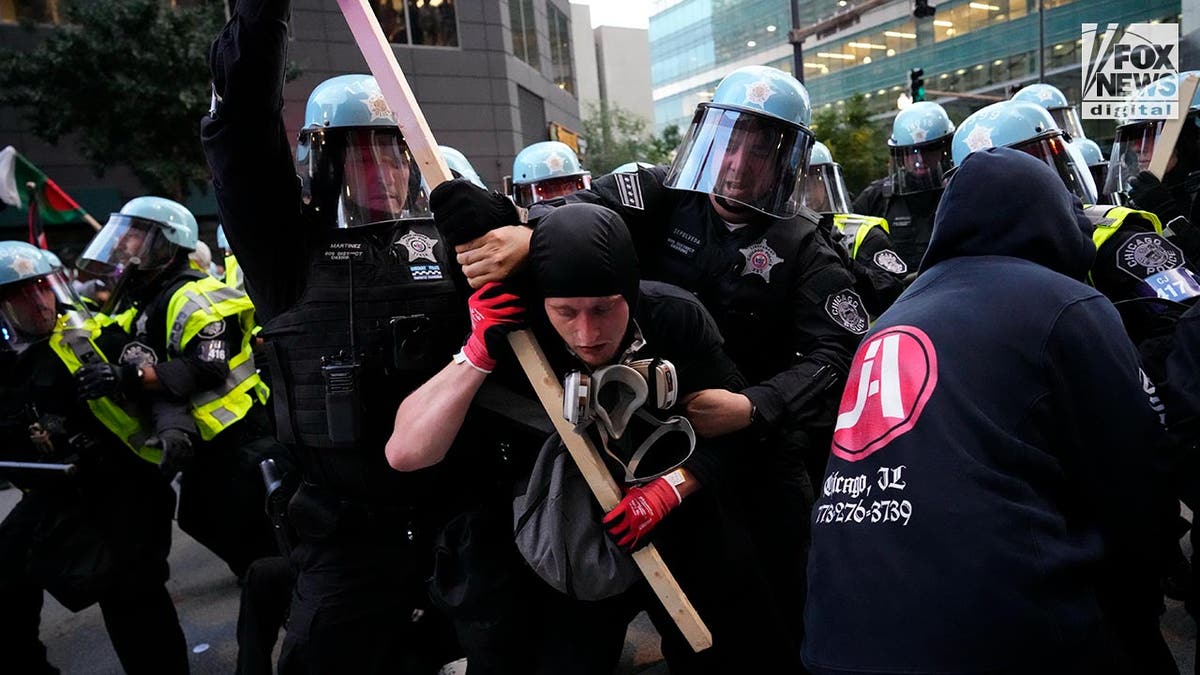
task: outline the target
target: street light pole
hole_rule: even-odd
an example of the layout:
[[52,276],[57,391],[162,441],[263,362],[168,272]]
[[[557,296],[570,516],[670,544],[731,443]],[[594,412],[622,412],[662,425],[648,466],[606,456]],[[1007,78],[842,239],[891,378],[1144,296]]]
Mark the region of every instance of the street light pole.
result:
[[802,84],[804,83],[803,55],[802,46],[803,37],[798,37],[798,33],[800,28],[800,0],[791,0],[791,25],[792,29],[789,33],[789,41],[793,46],[793,73],[796,79]]
[[1044,0],[1038,0],[1038,26],[1039,50],[1038,54],[1039,74],[1039,83],[1045,83],[1045,53],[1044,30]]

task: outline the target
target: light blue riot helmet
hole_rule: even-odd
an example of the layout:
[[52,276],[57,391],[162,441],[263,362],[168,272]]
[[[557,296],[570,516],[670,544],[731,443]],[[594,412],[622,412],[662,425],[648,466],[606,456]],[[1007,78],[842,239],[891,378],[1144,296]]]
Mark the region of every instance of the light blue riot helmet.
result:
[[955,128],[943,107],[935,102],[921,101],[913,104],[898,113],[893,122],[892,133],[888,140],[891,161],[890,170],[893,192],[900,195],[920,193],[944,188],[947,173],[953,165],[949,157],[950,141]]
[[440,145],[439,147],[447,164],[450,169],[477,186],[486,190],[487,187],[470,162],[463,153],[450,146],[444,145]]
[[810,130],[811,106],[808,92],[800,82],[785,72],[767,66],[747,66],[734,71],[724,78],[716,88],[712,101],[699,104],[665,180],[666,187],[709,194],[727,211],[747,213],[757,212],[778,218],[789,218],[800,212],[803,199],[802,174],[815,138]]
[[648,169],[653,167],[654,165],[648,162],[637,161],[635,162],[628,162],[613,169],[611,173],[636,173],[641,169]]
[[991,104],[977,111],[963,121],[953,136],[952,153],[956,167],[972,152],[992,147],[1008,147],[1022,151],[1042,161],[1056,171],[1070,191],[1085,204],[1097,204],[1097,191],[1090,172],[1078,149],[1068,142],[1064,134],[1046,109],[1033,103],[1009,100]]
[[1011,100],[1032,103],[1043,107],[1051,114],[1059,128],[1066,132],[1070,140],[1074,141],[1086,138],[1082,126],[1078,112],[1060,89],[1048,84],[1036,83],[1027,86],[1015,93]]
[[231,250],[223,229],[223,225],[219,224],[216,233],[216,238],[218,246],[222,251],[227,252]]
[[58,255],[48,250],[40,250],[43,257],[53,270],[59,270],[64,269],[64,265]]
[[305,121],[299,135],[296,158],[306,212],[321,225],[330,228],[347,228],[405,219],[430,217],[427,195],[421,184],[419,169],[374,78],[366,74],[336,76],[319,84],[310,95],[305,112]]
[[130,269],[135,268],[141,272],[156,272],[165,269],[180,257],[180,252],[190,252],[196,250],[198,239],[198,225],[192,213],[180,203],[160,197],[144,196],[128,201],[118,213],[112,214],[104,227],[95,236],[80,256],[77,265],[83,271],[115,282]]
[[1090,139],[1080,138],[1072,141],[1079,151],[1093,178],[1093,182],[1098,187],[1106,185],[1106,176],[1108,168],[1108,160],[1104,157],[1098,144]]
[[518,205],[526,208],[537,202],[567,195],[590,187],[590,172],[583,169],[575,152],[566,144],[556,141],[544,141],[529,145],[518,153],[513,164],[511,196]]
[[[1127,101],[1127,113],[1117,128],[1104,189],[1106,194],[1123,194],[1129,191],[1131,179],[1149,168],[1164,121],[1149,116],[1162,111],[1164,99],[1178,100],[1180,83],[1175,75],[1168,75],[1142,88]],[[1200,123],[1200,88],[1188,106],[1187,117],[1188,124],[1184,124],[1174,148],[1176,160],[1169,168],[1163,182],[1174,184],[1180,182],[1187,174],[1200,168],[1200,152],[1197,148],[1198,126]],[[1181,71],[1180,76],[1192,74],[1200,77],[1200,71]]]
[[849,198],[840,165],[834,162],[829,149],[822,143],[818,141],[814,143],[804,175],[804,193],[803,202],[805,206],[819,213],[851,213]]
[[1,241],[0,246],[0,352],[20,353],[36,342],[49,336],[68,309],[78,310],[83,313],[71,316],[71,322],[80,322],[88,316],[61,269],[54,269],[46,252],[28,243],[17,241]]

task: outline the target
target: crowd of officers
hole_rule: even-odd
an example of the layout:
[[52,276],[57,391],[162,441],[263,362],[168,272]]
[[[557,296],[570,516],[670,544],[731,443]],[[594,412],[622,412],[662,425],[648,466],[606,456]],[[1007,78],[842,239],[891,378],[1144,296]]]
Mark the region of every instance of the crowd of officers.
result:
[[[894,119],[889,173],[851,200],[834,157],[812,134],[805,87],[781,70],[755,66],[734,70],[698,110],[671,166],[631,164],[593,180],[567,145],[544,141],[520,152],[504,192],[490,192],[461,152],[441,149],[458,178],[429,190],[373,78],[344,74],[313,90],[295,148],[281,118],[289,3],[242,1],[212,46],[213,108],[200,125],[222,219],[220,277],[189,210],[167,198],[137,197],[112,216],[74,264],[93,281],[73,284],[53,254],[20,242],[0,242],[0,472],[24,493],[0,528],[0,651],[11,673],[56,673],[38,636],[43,590],[75,612],[98,602],[120,663],[128,673],[187,673],[187,646],[165,584],[173,514],[182,529],[223,559],[242,584],[238,673],[402,672],[538,673],[612,673],[632,617],[648,611],[672,673],[1177,672],[1156,625],[1164,592],[1200,610],[1180,541],[1179,502],[1200,506],[1196,453],[1200,432],[1200,212],[1200,99],[1193,101],[1175,147],[1155,148],[1163,120],[1122,119],[1107,163],[1058,89],[1038,83],[955,124],[937,103],[917,102]],[[531,329],[564,387],[563,416],[595,444],[624,497],[612,510],[600,510],[514,358],[507,336]],[[695,652],[639,574],[630,554],[653,542],[712,634],[713,647]],[[1147,171],[1155,152],[1171,154],[1164,176]],[[280,628],[287,628],[277,663],[271,657]]]

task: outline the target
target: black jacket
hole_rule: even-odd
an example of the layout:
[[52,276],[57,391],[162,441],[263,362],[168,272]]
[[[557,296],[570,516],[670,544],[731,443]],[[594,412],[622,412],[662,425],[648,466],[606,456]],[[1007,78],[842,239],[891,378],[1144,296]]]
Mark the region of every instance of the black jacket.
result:
[[1153,621],[1157,608],[1151,562],[1154,491],[1159,474],[1154,452],[1164,435],[1132,347],[1110,302],[1082,282],[1096,254],[1080,204],[1047,166],[1018,151],[999,148],[971,154],[948,187],[918,279],[877,322],[857,352],[842,401],[827,472],[815,510],[804,655],[806,663],[816,673],[975,672],[1061,672],[1090,653],[1078,646],[1100,639],[1107,578],[1118,578],[1127,599],[1125,617]]

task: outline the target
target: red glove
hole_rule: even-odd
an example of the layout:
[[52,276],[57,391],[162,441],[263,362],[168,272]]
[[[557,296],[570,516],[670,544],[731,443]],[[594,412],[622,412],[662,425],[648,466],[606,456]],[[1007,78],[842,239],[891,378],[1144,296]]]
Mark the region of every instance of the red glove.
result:
[[491,372],[496,366],[495,358],[491,355],[507,344],[506,335],[525,326],[525,307],[520,298],[500,282],[491,282],[482,287],[469,298],[468,305],[472,331],[463,348],[463,354],[474,367],[485,372]]
[[681,499],[676,489],[665,478],[661,477],[643,486],[630,488],[621,502],[604,517],[603,522],[612,538],[628,553],[637,549],[643,540],[668,513],[680,504]]

